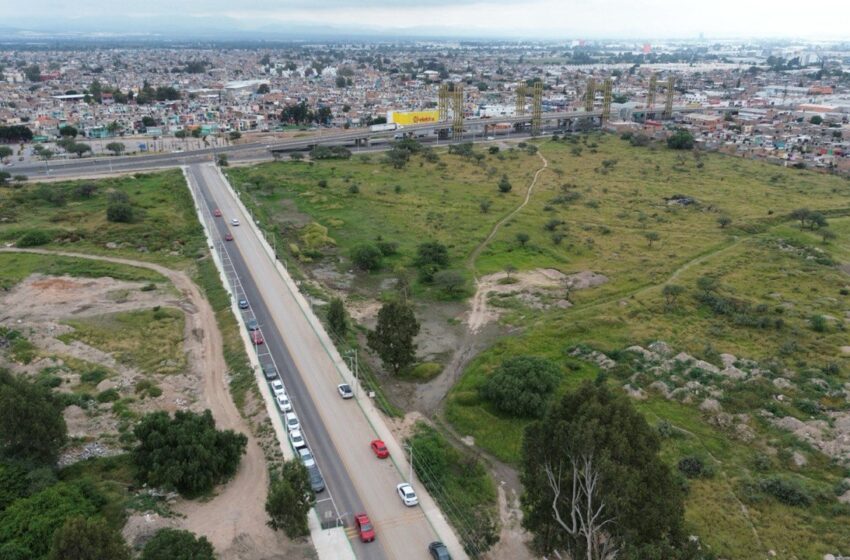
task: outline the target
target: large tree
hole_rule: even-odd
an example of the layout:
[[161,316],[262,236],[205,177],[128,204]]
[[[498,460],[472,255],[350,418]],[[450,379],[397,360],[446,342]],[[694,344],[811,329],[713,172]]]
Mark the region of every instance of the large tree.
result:
[[247,443],[246,436],[229,430],[217,431],[210,410],[206,410],[201,414],[185,411],[178,411],[173,418],[163,411],[147,414],[133,430],[139,443],[132,453],[140,481],[151,485],[175,488],[182,494],[192,496],[208,492],[216,485],[226,480],[235,474]]
[[214,560],[215,556],[213,546],[205,537],[197,537],[189,531],[166,528],[160,530],[147,542],[139,560]]
[[307,470],[300,461],[294,460],[283,464],[281,474],[271,480],[265,507],[269,517],[268,525],[275,530],[283,530],[291,539],[309,534],[307,515],[313,503],[315,497],[311,487]]
[[124,542],[120,533],[108,525],[103,518],[98,517],[88,518],[78,516],[68,518],[63,525],[53,534],[52,543],[48,557],[49,560],[130,560],[129,549]]
[[15,377],[4,370],[0,370],[0,456],[38,464],[51,465],[55,463],[60,447],[65,443],[67,436],[67,429],[60,405],[47,388],[32,383],[21,377]]
[[547,404],[553,392],[561,381],[561,370],[558,365],[548,359],[532,356],[517,356],[506,359],[486,381],[479,390],[482,397],[492,403],[497,409],[506,414],[523,417],[540,417],[545,413]]
[[393,301],[386,302],[379,311],[375,330],[367,333],[367,341],[369,348],[381,358],[385,368],[389,369],[395,374],[414,363],[415,359],[416,346],[413,341],[414,337],[419,333],[420,325],[415,316],[412,306],[405,301]]
[[340,337],[345,337],[348,331],[348,318],[343,301],[339,298],[333,298],[330,302],[327,315],[328,322],[331,332]]
[[659,438],[624,395],[612,391],[602,382],[586,382],[577,391],[569,393],[551,407],[546,416],[526,429],[522,451],[521,478],[525,491],[522,501],[525,514],[523,525],[535,535],[535,543],[542,551],[567,550],[575,559],[601,560],[617,550],[633,558],[634,550],[671,544],[675,547],[684,543],[682,490],[674,481],[670,469],[658,457],[660,446]]

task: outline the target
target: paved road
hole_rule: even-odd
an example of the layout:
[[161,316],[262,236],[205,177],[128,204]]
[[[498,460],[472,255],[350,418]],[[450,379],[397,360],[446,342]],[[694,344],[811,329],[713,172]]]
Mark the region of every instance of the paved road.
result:
[[[361,544],[349,530],[357,558],[428,559],[427,544],[440,539],[420,507],[405,507],[396,494],[395,485],[402,481],[402,475],[392,462],[375,458],[369,447],[369,441],[375,437],[375,430],[354,400],[342,401],[335,390],[340,378],[334,364],[253,231],[245,225],[249,217],[243,214],[212,165],[191,165],[189,171],[210,207],[221,209],[225,217],[216,220],[218,231],[223,234],[229,229],[236,239],[227,244],[228,252],[263,331],[269,350],[274,357],[326,480],[329,492],[340,513],[345,514],[350,528],[352,512],[367,511],[376,527],[377,537],[375,543]],[[241,227],[229,226],[229,220],[235,217],[242,223]]]

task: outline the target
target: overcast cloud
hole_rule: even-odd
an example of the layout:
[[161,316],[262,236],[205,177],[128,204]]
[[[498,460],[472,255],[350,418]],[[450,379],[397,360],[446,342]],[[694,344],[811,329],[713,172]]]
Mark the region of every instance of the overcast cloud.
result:
[[199,21],[217,21],[241,30],[267,29],[271,26],[325,26],[356,31],[377,31],[414,33],[418,30],[439,31],[444,35],[559,38],[602,37],[657,38],[693,38],[702,33],[707,37],[800,37],[829,40],[850,38],[850,0],[821,0],[808,4],[786,0],[707,0],[700,2],[665,0],[531,0],[523,2],[508,0],[313,0],[151,0],[119,4],[96,0],[0,0],[0,24],[35,27],[42,25],[91,28],[130,27],[138,21],[139,31],[156,31],[156,20],[167,21],[171,26],[184,21],[188,28]]

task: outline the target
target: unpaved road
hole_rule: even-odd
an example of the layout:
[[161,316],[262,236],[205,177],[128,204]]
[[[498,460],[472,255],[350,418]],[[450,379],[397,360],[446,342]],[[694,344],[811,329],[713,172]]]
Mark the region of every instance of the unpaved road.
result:
[[200,342],[189,347],[188,366],[197,371],[201,380],[201,404],[212,411],[218,428],[235,430],[248,436],[246,453],[234,478],[218,489],[217,495],[208,501],[181,501],[174,508],[184,516],[178,526],[208,538],[221,558],[258,560],[300,557],[305,553],[292,555],[293,545],[283,536],[271,530],[266,524],[267,517],[264,509],[268,480],[268,473],[263,452],[230,397],[226,376],[227,369],[223,354],[221,334],[212,308],[197,285],[184,273],[152,263],[122,258],[90,255],[70,252],[35,249],[0,249],[3,252],[22,252],[53,255],[110,262],[153,270],[168,278],[193,309],[186,311],[186,328],[187,340],[193,337]]

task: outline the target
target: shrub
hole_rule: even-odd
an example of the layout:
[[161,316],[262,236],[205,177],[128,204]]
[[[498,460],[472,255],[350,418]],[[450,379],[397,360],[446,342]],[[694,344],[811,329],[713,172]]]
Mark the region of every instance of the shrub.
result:
[[22,248],[44,245],[52,241],[52,237],[48,232],[41,230],[30,230],[20,237],[15,245]]
[[508,179],[507,175],[503,175],[498,184],[498,190],[502,193],[509,193],[512,189],[512,185]]
[[682,129],[677,129],[667,140],[667,144],[668,148],[678,150],[689,150],[694,148],[694,138],[692,134],[686,130]]
[[505,360],[479,389],[480,396],[491,403],[501,412],[517,417],[541,417],[545,411],[548,401],[561,379],[561,369],[553,362],[543,358],[531,356],[520,356]]
[[390,256],[394,255],[398,253],[399,244],[397,242],[389,241],[380,241],[376,243],[379,250],[383,256]]
[[374,271],[380,269],[382,265],[382,253],[380,249],[374,245],[370,244],[361,244],[352,249],[351,259],[355,266],[361,270],[366,271]]
[[812,498],[808,490],[796,481],[775,477],[760,480],[758,486],[761,491],[771,495],[786,505],[795,506],[807,506],[811,504]]
[[309,475],[303,464],[296,459],[283,464],[281,475],[271,479],[265,507],[270,519],[268,525],[276,530],[283,529],[289,538],[294,538],[309,535],[309,529],[307,516],[315,498],[310,484]]
[[101,392],[97,395],[96,400],[100,403],[112,402],[118,400],[120,397],[118,392],[116,388],[111,388]]
[[210,542],[204,537],[197,537],[189,531],[166,528],[160,530],[147,542],[139,560],[215,560],[214,550]]
[[686,456],[679,460],[677,467],[680,472],[688,478],[692,478],[709,477],[712,473],[710,468],[704,464],[703,460],[698,457],[692,456]]
[[455,295],[461,292],[463,289],[465,282],[464,276],[459,271],[453,270],[443,270],[434,274],[433,279],[434,284],[441,289],[448,295]]
[[119,202],[113,202],[108,205],[106,215],[107,213],[107,220],[111,222],[120,223],[129,223],[133,221],[134,215],[133,207],[129,203]]
[[327,188],[328,186],[328,181],[325,179],[320,179],[317,184],[321,188]]
[[821,315],[813,315],[809,320],[810,326],[815,332],[824,333],[827,329],[827,321],[825,317]]

